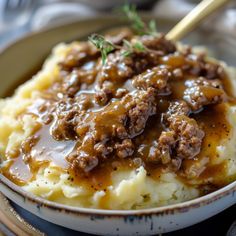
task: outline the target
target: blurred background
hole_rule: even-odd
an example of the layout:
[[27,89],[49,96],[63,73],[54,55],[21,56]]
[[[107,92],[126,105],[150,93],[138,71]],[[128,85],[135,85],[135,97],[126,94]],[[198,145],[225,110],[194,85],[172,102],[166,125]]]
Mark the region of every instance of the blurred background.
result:
[[[139,10],[145,11],[149,11],[153,14],[165,18],[180,19],[185,15],[200,1],[198,0],[116,0],[0,0],[0,49],[2,48],[17,38],[29,32],[40,30],[60,24],[75,20],[91,17],[95,17],[100,14],[111,14],[112,9],[116,8],[127,2],[136,4]],[[205,24],[205,27],[214,27],[221,33],[228,32],[226,33],[233,34],[236,38],[236,1],[232,0],[228,6],[215,16],[211,17]]]

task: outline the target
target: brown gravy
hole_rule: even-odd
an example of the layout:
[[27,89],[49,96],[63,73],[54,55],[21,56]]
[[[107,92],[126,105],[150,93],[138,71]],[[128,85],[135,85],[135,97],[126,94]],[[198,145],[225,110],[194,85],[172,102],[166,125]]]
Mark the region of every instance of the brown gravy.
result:
[[[2,173],[18,185],[23,185],[34,179],[39,168],[43,165],[47,166],[51,162],[64,171],[70,173],[70,181],[80,184],[87,184],[94,190],[106,189],[111,183],[111,175],[114,171],[134,168],[144,165],[149,177],[159,179],[161,172],[172,170],[172,166],[163,164],[159,161],[155,163],[146,161],[152,147],[158,144],[158,139],[163,131],[167,130],[162,119],[172,101],[183,100],[186,89],[186,81],[190,79],[194,80],[201,76],[206,77],[206,81],[217,79],[221,76],[220,80],[227,97],[223,102],[208,104],[197,110],[192,109],[188,117],[194,119],[204,133],[200,153],[191,158],[181,159],[181,166],[173,169],[179,177],[189,185],[193,179],[198,181],[202,185],[211,185],[219,187],[227,183],[222,178],[225,174],[225,163],[214,165],[214,160],[218,158],[216,148],[222,140],[230,138],[231,129],[226,116],[226,107],[229,101],[234,101],[229,80],[223,71],[218,74],[217,70],[224,70],[218,65],[213,63],[207,64],[204,58],[199,59],[190,52],[186,54],[178,52],[167,52],[163,49],[163,55],[150,61],[149,55],[137,55],[133,57],[124,59],[116,58],[115,52],[111,54],[106,65],[102,67],[98,52],[93,53],[87,43],[85,49],[86,59],[81,61],[82,52],[76,52],[72,50],[70,61],[61,65],[61,80],[45,91],[41,99],[37,100],[26,112],[35,116],[41,127],[33,136],[37,141],[33,144],[28,153],[24,153],[22,147],[13,154],[6,154],[10,161],[7,166],[1,169]],[[98,164],[90,171],[84,171],[75,165],[68,156],[79,155],[78,150],[91,156],[98,155],[94,150],[94,140],[88,145],[84,137],[91,138],[92,132],[96,131],[96,139],[99,139],[101,144],[107,144],[107,141],[112,135],[114,125],[120,126],[121,122],[119,116],[127,113],[126,105],[130,102],[129,99],[119,102],[128,94],[134,94],[137,88],[133,81],[138,75],[156,66],[165,67],[169,73],[175,74],[168,81],[168,87],[155,95],[155,107],[157,111],[148,116],[143,129],[135,133],[129,134],[128,139],[132,140],[133,149],[126,151],[131,153],[125,158],[118,158],[114,151],[101,157]],[[58,112],[55,107],[63,98],[67,106],[72,106],[71,108],[81,124],[73,129],[73,133],[64,133],[56,138],[52,133],[52,127],[59,118],[64,111]],[[115,145],[114,143],[121,139],[117,136],[108,141],[109,145]],[[158,82],[159,77],[150,80],[149,87]],[[105,101],[100,97],[99,89],[106,95]],[[135,69],[132,60],[142,64]],[[110,86],[105,90],[100,89],[107,84]],[[78,111],[86,113],[82,116],[78,115]],[[75,104],[75,98],[80,101]],[[96,101],[96,96],[101,100]],[[216,65],[221,69],[215,69]],[[108,136],[101,138],[103,134]],[[73,106],[77,108],[74,111]]]

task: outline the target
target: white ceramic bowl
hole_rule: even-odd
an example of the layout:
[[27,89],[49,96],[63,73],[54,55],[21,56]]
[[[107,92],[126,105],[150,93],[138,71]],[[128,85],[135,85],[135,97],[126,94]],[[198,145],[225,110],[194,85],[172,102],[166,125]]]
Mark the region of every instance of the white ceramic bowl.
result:
[[[33,195],[24,191],[21,187],[17,186],[0,174],[0,190],[3,194],[16,203],[27,210],[40,217],[51,222],[76,230],[89,233],[107,235],[148,235],[168,232],[192,225],[204,220],[220,212],[236,203],[236,182],[205,196],[186,202],[168,206],[141,210],[126,210],[122,211],[114,210],[100,210],[71,207],[51,202]],[[0,55],[0,96],[4,96],[9,88],[27,75],[32,74],[47,55],[52,47],[59,42],[69,40],[79,36],[83,36],[100,28],[122,23],[114,17],[99,17],[99,18],[81,21],[58,27],[34,34],[28,36],[7,47]],[[160,31],[164,31],[176,23],[161,19],[157,19]],[[201,43],[203,39],[207,45],[210,41],[200,37],[201,31],[191,34],[188,40],[194,39],[195,43]],[[217,39],[215,43],[216,52],[220,53],[222,44],[226,52],[228,43],[218,39],[221,44],[217,45]],[[236,53],[231,48],[231,54],[229,58],[236,58]],[[226,55],[220,54],[224,60]]]
[[14,184],[4,177],[0,175],[0,180],[1,190],[6,196],[19,205],[34,214],[53,223],[76,230],[88,233],[103,235],[149,235],[168,232],[183,228],[195,224],[208,218],[220,212],[236,203],[236,182],[233,183],[217,191],[202,197],[186,202],[169,206],[142,210],[101,210],[72,207],[48,201],[26,192]]

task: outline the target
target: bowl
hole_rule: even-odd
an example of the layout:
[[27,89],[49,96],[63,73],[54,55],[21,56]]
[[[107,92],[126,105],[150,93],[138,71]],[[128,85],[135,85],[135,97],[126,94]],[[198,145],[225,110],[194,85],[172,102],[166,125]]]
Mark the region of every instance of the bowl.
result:
[[[145,235],[158,234],[172,231],[192,225],[204,220],[220,212],[236,203],[236,181],[212,193],[187,202],[161,207],[138,210],[110,210],[90,209],[68,206],[49,201],[35,196],[30,193],[24,191],[21,187],[17,186],[5,177],[0,174],[0,191],[6,196],[14,202],[32,213],[50,222],[72,229],[92,234],[109,235]],[[76,22],[72,22],[68,24],[59,26],[26,36],[10,45],[1,52],[0,57],[1,84],[0,89],[0,96],[3,97],[9,95],[12,88],[23,82],[37,71],[41,66],[43,61],[49,54],[52,47],[56,44],[62,41],[68,42],[74,39],[83,37],[100,29],[125,24],[114,16],[103,16]],[[224,60],[231,65],[235,63],[236,51],[232,50],[235,39],[231,39],[216,33],[212,32],[210,37],[204,37],[206,32],[200,28],[184,40],[190,44],[198,44],[205,45],[214,51],[216,57]],[[176,22],[166,19],[156,18],[158,29],[164,32],[171,28]],[[214,45],[211,44],[214,39]]]

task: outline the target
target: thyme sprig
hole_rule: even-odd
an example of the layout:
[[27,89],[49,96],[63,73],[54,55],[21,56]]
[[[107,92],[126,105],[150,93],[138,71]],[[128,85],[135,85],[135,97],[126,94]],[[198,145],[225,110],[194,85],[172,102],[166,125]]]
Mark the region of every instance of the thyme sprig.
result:
[[145,28],[145,24],[141,18],[138,14],[136,10],[136,6],[134,5],[125,4],[122,8],[123,13],[125,14],[128,19],[132,24],[132,28],[137,32],[141,33],[145,33],[143,32]]
[[106,62],[107,56],[110,52],[114,51],[117,47],[112,43],[104,38],[102,35],[97,34],[93,34],[88,38],[90,42],[94,44],[101,53],[103,66]]
[[156,26],[156,22],[153,20],[151,20],[147,25],[138,14],[137,11],[136,6],[134,5],[125,4],[122,8],[122,11],[126,16],[131,23],[131,27],[134,29],[137,34],[142,35],[148,34],[149,35],[156,35],[157,33]]
[[98,50],[100,50],[102,58],[102,64],[104,65],[106,62],[108,54],[113,51],[117,49],[123,49],[122,56],[126,57],[130,56],[135,52],[143,52],[147,50],[148,50],[143,44],[140,40],[139,42],[138,40],[133,43],[130,42],[126,40],[123,40],[123,47],[119,45],[116,45],[109,41],[105,39],[105,37],[101,35],[97,34],[93,34],[88,38],[90,42],[96,46]]
[[[130,21],[132,23],[132,27],[136,32],[137,34],[142,35],[157,35],[156,26],[155,20],[151,20],[147,25],[138,14],[136,8],[136,6],[134,5],[125,4],[122,8],[122,11]],[[90,42],[94,44],[101,53],[103,66],[106,63],[107,57],[109,53],[117,49],[122,49],[122,47],[118,45],[116,45],[109,41],[105,39],[102,35],[97,34],[93,34],[88,38]],[[130,42],[126,40],[123,40],[123,46],[122,55],[125,57],[129,56],[135,52],[136,52],[153,51],[144,46],[142,42],[137,40],[134,42]]]
[[132,44],[128,41],[127,40],[123,40],[123,43],[125,50],[122,54],[124,57],[127,57],[134,53],[135,51],[138,52],[142,52],[146,51],[147,48],[144,46],[142,42],[138,41],[136,41],[136,42]]

